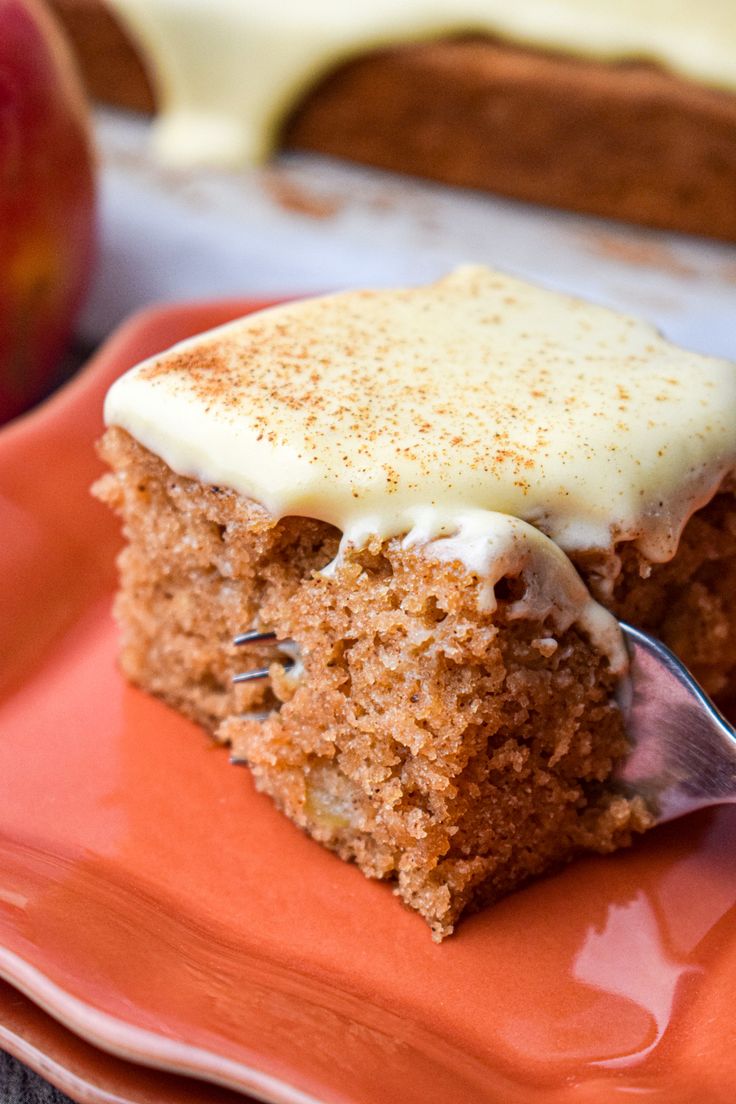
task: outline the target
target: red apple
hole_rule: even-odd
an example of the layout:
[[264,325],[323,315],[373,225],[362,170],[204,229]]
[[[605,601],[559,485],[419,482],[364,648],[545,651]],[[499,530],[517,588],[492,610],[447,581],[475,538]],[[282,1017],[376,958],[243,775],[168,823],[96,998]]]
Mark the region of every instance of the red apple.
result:
[[93,253],[95,196],[94,163],[88,112],[81,85],[63,35],[41,0],[0,0],[0,423],[27,408],[47,391],[69,336],[74,317],[87,285]]

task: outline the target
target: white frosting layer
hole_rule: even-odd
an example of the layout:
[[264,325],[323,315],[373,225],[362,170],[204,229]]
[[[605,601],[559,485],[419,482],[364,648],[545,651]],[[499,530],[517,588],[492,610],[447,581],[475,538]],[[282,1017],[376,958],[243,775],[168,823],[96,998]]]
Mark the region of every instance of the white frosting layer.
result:
[[665,561],[674,554],[683,525],[736,465],[736,366],[674,348],[643,322],[476,267],[464,267],[433,286],[401,291],[352,292],[294,303],[255,314],[181,344],[131,370],[111,387],[105,403],[105,422],[122,427],[179,473],[227,487],[261,503],[275,516],[311,516],[341,528],[344,542],[361,546],[373,537],[403,536],[408,545],[425,545],[428,555],[461,561],[484,581],[480,604],[493,609],[493,586],[503,575],[522,573],[528,582],[522,610],[549,615],[556,624],[577,620],[620,669],[622,652],[615,622],[590,596],[562,551],[612,550],[619,540],[633,540],[650,561]]
[[518,44],[608,61],[643,58],[693,80],[736,91],[736,14],[732,0],[433,0],[179,0],[109,0],[148,60],[161,111],[156,127],[156,143],[168,162],[232,165],[264,158],[273,146],[280,123],[311,84],[340,63],[373,47],[463,32],[489,33]]
[[473,509],[492,510],[528,520],[566,550],[611,549],[617,540],[634,540],[649,561],[670,559],[687,518],[712,496],[725,474],[736,466],[736,369],[730,363],[677,349],[643,322],[470,265],[427,287],[398,291],[351,292],[297,302],[255,314],[184,343],[130,371],[112,386],[104,406],[107,423],[120,425],[178,472],[226,486],[262,503],[274,516],[308,515],[338,526],[352,543],[361,544],[373,533],[386,537],[422,528],[426,539],[455,531],[458,517]]

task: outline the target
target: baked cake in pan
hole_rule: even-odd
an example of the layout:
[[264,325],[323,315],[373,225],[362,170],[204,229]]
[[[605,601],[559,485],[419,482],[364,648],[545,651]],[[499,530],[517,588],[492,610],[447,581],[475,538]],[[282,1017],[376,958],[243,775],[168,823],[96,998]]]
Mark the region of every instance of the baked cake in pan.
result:
[[[615,614],[655,632],[674,648],[712,694],[724,700],[736,663],[736,513],[730,479],[736,463],[736,371],[732,365],[671,347],[648,325],[485,269],[466,266],[428,288],[351,292],[271,308],[184,343],[128,372],[109,390],[101,451],[112,471],[97,484],[97,494],[123,517],[126,539],[116,611],[122,630],[121,666],[128,677],[208,728],[296,824],[372,877],[390,879],[400,897],[426,919],[437,939],[449,934],[463,910],[477,908],[583,850],[610,852],[652,823],[644,804],[619,792],[610,777],[628,744],[616,697],[626,677],[627,657]],[[240,648],[234,638],[247,631],[272,635]],[[269,676],[234,684],[236,674],[261,668]]]
[[77,48],[91,93],[119,105],[158,113],[156,131],[160,148],[169,161],[235,164],[262,158],[277,145],[303,148],[526,200],[736,241],[736,21],[731,5],[723,0],[645,0],[617,4],[606,0],[409,0],[354,0],[349,5],[333,0],[276,4],[262,0],[51,0]]

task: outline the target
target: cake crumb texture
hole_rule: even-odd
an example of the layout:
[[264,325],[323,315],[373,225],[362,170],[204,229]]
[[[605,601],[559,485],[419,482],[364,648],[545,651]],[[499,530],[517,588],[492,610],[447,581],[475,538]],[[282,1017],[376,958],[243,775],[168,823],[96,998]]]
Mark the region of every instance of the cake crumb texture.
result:
[[[361,549],[347,549],[332,577],[320,573],[337,555],[340,531],[323,522],[293,517],[278,520],[231,490],[179,476],[120,429],[110,428],[100,449],[113,471],[97,483],[97,494],[123,516],[128,544],[120,558],[122,585],[115,610],[122,629],[121,665],[128,677],[203,725],[250,765],[258,788],[268,793],[297,825],[371,876],[390,881],[398,895],[425,918],[437,939],[449,934],[458,918],[585,850],[605,852],[626,844],[653,819],[642,803],[617,793],[609,775],[627,746],[609,664],[575,626],[559,634],[545,621],[508,616],[521,583],[509,577],[496,586],[497,611],[478,612],[478,578],[457,562],[437,561],[395,539],[374,539]],[[616,579],[597,577],[595,558],[577,563],[593,592],[616,612],[658,633],[677,650],[722,702],[727,698],[736,654],[734,603],[736,576],[736,512],[729,488],[691,518],[673,561],[649,566],[627,546],[619,550]],[[280,640],[295,640],[300,662],[290,673],[279,650],[271,645],[237,650],[232,637],[251,627],[273,629]],[[234,673],[271,663],[270,680],[233,686]]]

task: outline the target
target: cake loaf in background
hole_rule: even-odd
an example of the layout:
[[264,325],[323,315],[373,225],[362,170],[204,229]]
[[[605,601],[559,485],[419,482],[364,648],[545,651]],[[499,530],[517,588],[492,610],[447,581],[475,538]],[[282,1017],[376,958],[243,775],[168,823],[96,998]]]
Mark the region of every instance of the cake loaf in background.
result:
[[92,94],[100,100],[157,114],[156,140],[163,157],[176,163],[242,164],[263,158],[280,146],[302,148],[529,201],[736,241],[736,20],[730,4],[715,0],[670,5],[661,0],[611,5],[581,0],[466,3],[352,4],[347,11],[332,0],[274,6],[259,2],[162,3],[155,0],[51,0],[75,44]]

